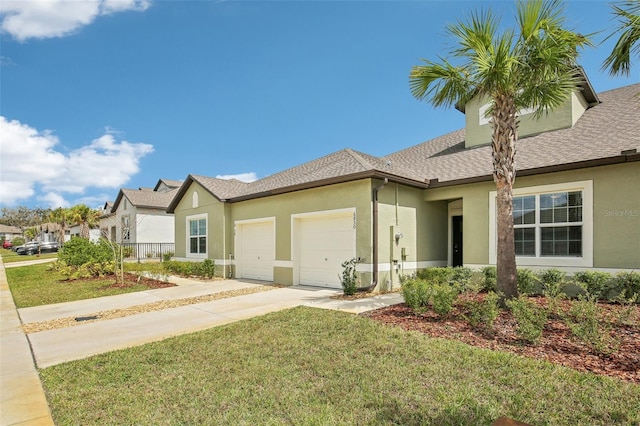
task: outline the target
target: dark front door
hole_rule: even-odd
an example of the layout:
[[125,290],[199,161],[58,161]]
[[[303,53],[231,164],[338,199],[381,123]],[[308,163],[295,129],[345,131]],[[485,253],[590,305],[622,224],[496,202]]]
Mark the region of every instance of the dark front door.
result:
[[454,267],[463,265],[463,216],[452,216],[452,266]]

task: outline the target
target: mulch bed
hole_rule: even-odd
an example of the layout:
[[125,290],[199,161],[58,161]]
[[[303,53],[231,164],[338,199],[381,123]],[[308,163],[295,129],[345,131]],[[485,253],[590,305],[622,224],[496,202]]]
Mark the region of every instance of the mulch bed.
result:
[[[640,383],[640,307],[634,307],[634,319],[623,324],[613,325],[616,314],[623,308],[619,305],[604,303],[600,305],[604,316],[611,322],[613,339],[619,343],[617,350],[609,355],[599,355],[574,337],[569,329],[561,319],[550,317],[545,326],[541,340],[535,346],[522,341],[516,336],[516,322],[509,311],[502,311],[495,323],[494,329],[490,332],[472,328],[464,318],[462,308],[458,304],[444,320],[430,310],[424,313],[416,313],[404,304],[383,308],[363,314],[373,319],[388,324],[401,327],[406,330],[420,332],[435,338],[454,339],[476,347],[509,352],[561,365],[575,369],[618,378],[627,381]],[[568,312],[570,301],[563,301],[561,306],[564,311]],[[531,298],[538,304],[545,305],[545,298]],[[467,298],[483,297],[481,295],[463,295]]]
[[[176,284],[130,273],[124,273],[124,283],[118,282],[113,274],[106,277],[100,277],[82,278],[82,281],[102,281],[106,279],[112,279],[114,283],[104,287],[106,288],[129,288],[137,285],[142,284],[151,289],[171,287],[176,286]],[[74,280],[66,280],[62,282],[72,281]]]

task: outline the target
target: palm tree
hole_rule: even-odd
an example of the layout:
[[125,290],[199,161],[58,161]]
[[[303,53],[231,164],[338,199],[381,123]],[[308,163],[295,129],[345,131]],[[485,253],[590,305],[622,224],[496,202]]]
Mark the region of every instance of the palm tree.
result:
[[561,105],[581,82],[577,67],[578,49],[591,44],[588,38],[565,28],[562,5],[559,0],[521,0],[516,3],[517,32],[509,29],[499,34],[499,20],[490,10],[473,13],[468,21],[447,26],[447,33],[458,42],[449,53],[454,63],[440,56],[439,62],[424,60],[425,64],[413,67],[410,73],[410,90],[418,100],[426,100],[435,106],[464,105],[477,96],[489,99],[491,106],[489,110],[492,132],[491,141],[493,164],[493,176],[497,189],[497,274],[498,290],[503,294],[503,301],[517,296],[512,191],[516,175],[515,157],[518,134],[518,112],[524,108],[533,109],[536,118]]
[[627,0],[612,4],[613,12],[619,23],[618,27],[607,39],[614,36],[619,33],[619,38],[611,53],[606,59],[603,64],[603,70],[608,68],[611,75],[617,75],[621,74],[627,76],[630,74],[630,70],[633,53],[640,59],[640,0]]
[[80,226],[80,237],[86,239],[90,239],[90,229],[96,226],[99,222],[100,212],[83,204],[82,204],[71,207],[70,212],[70,220]]
[[57,237],[59,244],[63,244],[65,240],[64,238],[67,224],[69,220],[69,209],[59,207],[54,210],[50,212],[48,220],[58,225],[57,233],[58,231],[58,235]]

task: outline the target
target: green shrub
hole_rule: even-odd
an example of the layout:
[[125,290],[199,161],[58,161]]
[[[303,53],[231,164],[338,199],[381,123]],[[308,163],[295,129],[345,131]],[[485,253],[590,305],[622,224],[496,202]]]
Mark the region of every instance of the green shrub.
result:
[[453,274],[453,268],[445,267],[432,267],[430,268],[422,269],[417,271],[417,278],[431,283],[438,284],[444,284],[449,283]]
[[474,275],[474,271],[470,268],[466,267],[452,267],[452,272],[449,283],[457,287],[460,292],[468,291],[472,286],[472,280]]
[[486,291],[493,291],[493,292],[497,291],[497,271],[496,267],[492,266],[487,266],[482,269],[483,280],[482,281],[482,288]]
[[608,355],[616,351],[619,343],[613,337],[610,332],[610,328],[600,323],[600,310],[595,298],[581,297],[579,300],[572,303],[569,313],[565,318],[565,322],[571,331],[573,335],[584,343],[595,352],[601,355]]
[[416,312],[424,312],[428,306],[430,295],[430,287],[426,281],[416,278],[409,278],[402,284],[401,293],[407,306]]
[[640,302],[640,272],[632,271],[630,272],[620,272],[616,274],[613,280],[613,286],[624,298],[628,300],[634,298],[637,294],[639,297],[635,299]]
[[536,275],[532,270],[524,268],[525,269],[517,269],[517,283],[518,293],[526,295],[531,295],[536,294],[538,286],[540,281]]
[[566,284],[566,273],[557,269],[547,269],[549,270],[540,271],[538,275],[542,285],[543,294],[553,297],[559,296],[563,291],[564,287]]
[[345,295],[352,295],[356,293],[358,288],[358,281],[357,277],[356,266],[358,262],[357,259],[354,258],[343,262],[341,265],[343,269],[342,274],[340,278],[343,291]]
[[162,258],[163,262],[169,262],[174,255],[174,253],[172,252],[166,252],[162,254]]
[[209,279],[214,277],[215,275],[215,263],[210,259],[205,259],[199,266],[198,274],[196,275]]
[[529,300],[527,297],[521,296],[507,301],[506,302],[507,306],[509,307],[517,323],[516,332],[519,338],[529,343],[536,343],[540,340],[544,326],[547,320],[547,311]]
[[113,260],[113,252],[107,245],[94,243],[86,239],[75,237],[64,243],[61,249],[59,250],[58,259],[66,264],[66,265],[78,267],[91,262],[95,263],[104,262],[108,262]]
[[12,239],[12,241],[13,247],[17,247],[25,244],[25,239],[21,237],[16,237]]
[[494,324],[500,313],[499,302],[499,295],[492,291],[486,294],[485,300],[473,300],[466,303],[468,310],[466,318],[472,327],[477,328],[481,328],[489,332],[493,331]]
[[611,274],[605,272],[595,271],[585,271],[583,272],[578,272],[574,274],[574,279],[576,283],[586,291],[588,295],[600,299],[605,298],[614,285]]
[[452,308],[454,303],[458,296],[458,291],[452,286],[448,284],[437,284],[431,286],[431,298],[430,298],[432,307],[435,313],[442,317],[448,315]]

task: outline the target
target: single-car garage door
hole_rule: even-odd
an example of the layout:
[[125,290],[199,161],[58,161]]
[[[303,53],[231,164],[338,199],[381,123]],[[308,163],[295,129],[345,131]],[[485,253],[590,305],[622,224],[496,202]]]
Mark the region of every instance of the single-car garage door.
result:
[[275,235],[274,222],[272,221],[258,222],[236,223],[236,255],[237,277],[242,278],[269,281],[273,281],[274,278],[273,271],[275,256]]
[[302,218],[299,222],[298,232],[299,260],[299,282],[303,285],[320,286],[324,287],[341,288],[340,276],[342,272],[342,263],[355,257],[356,249],[356,233],[354,227],[353,212],[345,214],[319,217]]

